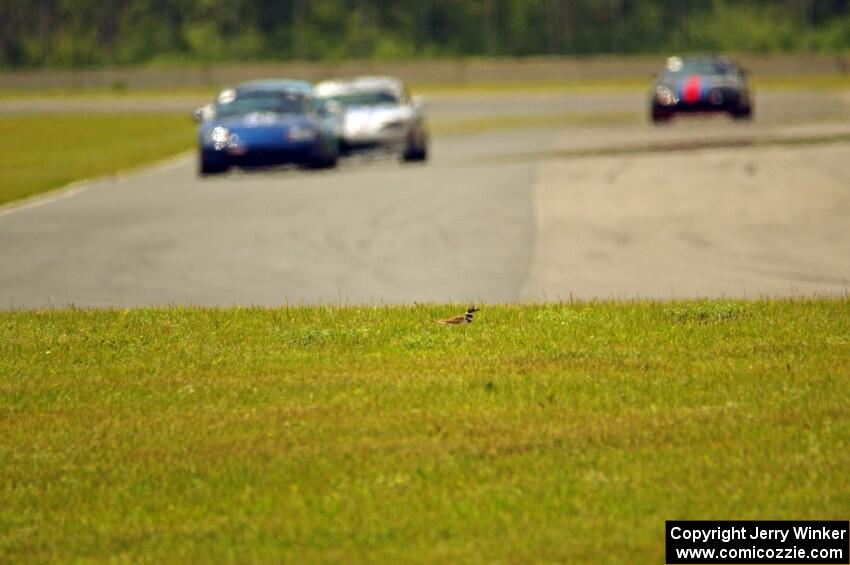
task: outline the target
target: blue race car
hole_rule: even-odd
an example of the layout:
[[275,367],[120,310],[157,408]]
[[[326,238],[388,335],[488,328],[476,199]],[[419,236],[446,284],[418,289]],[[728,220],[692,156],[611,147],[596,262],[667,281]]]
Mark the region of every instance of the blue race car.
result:
[[284,80],[267,80],[247,83],[222,91],[214,104],[196,110],[195,117],[201,122],[198,128],[199,174],[204,175],[223,173],[233,166],[250,167],[292,163],[313,168],[327,168],[336,166],[339,153],[338,138],[334,131],[333,120],[324,115],[327,111],[314,99],[310,83]]

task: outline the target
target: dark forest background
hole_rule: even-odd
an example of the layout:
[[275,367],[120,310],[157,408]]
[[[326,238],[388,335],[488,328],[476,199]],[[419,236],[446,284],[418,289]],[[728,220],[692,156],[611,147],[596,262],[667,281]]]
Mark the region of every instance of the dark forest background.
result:
[[850,50],[850,0],[0,0],[0,66],[8,68],[64,67],[242,61],[444,58],[448,57],[668,53],[674,51],[715,50],[755,53],[798,52],[830,53]]

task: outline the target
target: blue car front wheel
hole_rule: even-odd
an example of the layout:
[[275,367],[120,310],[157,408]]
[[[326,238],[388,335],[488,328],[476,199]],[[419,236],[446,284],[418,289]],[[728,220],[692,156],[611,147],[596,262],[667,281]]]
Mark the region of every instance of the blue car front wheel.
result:
[[201,176],[206,176],[225,173],[229,168],[229,163],[224,159],[220,157],[214,157],[203,151],[200,151],[198,157],[198,174]]
[[322,169],[335,168],[338,162],[339,154],[338,146],[333,143],[322,143],[317,146],[316,154],[309,160],[308,167],[315,169]]

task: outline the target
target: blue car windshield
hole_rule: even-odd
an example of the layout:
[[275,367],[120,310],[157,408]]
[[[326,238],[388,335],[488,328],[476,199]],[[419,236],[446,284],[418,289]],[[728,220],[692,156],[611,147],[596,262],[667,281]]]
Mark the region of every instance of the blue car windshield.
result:
[[398,98],[392,92],[386,91],[365,91],[361,92],[356,92],[341,94],[328,98],[335,101],[344,107],[357,106],[364,106],[393,105],[398,104]]
[[231,117],[257,113],[296,114],[305,114],[309,108],[309,103],[306,97],[298,93],[274,91],[254,91],[238,92],[228,96],[221,96],[216,106],[216,115],[220,117]]

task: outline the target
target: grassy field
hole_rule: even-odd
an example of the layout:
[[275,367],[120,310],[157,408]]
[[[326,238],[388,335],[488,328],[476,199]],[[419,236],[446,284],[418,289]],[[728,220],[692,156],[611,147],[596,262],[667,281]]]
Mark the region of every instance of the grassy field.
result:
[[485,307],[470,327],[442,327],[431,321],[459,310],[446,304],[375,308],[161,309],[6,312],[0,321],[0,562],[90,559],[170,561],[314,561],[511,562],[661,563],[665,519],[846,519],[850,511],[850,299],[740,302],[604,303]]
[[195,125],[189,117],[166,114],[100,114],[60,115],[36,114],[20,116],[0,115],[0,204],[46,191],[79,180],[121,171],[184,151],[193,146]]

